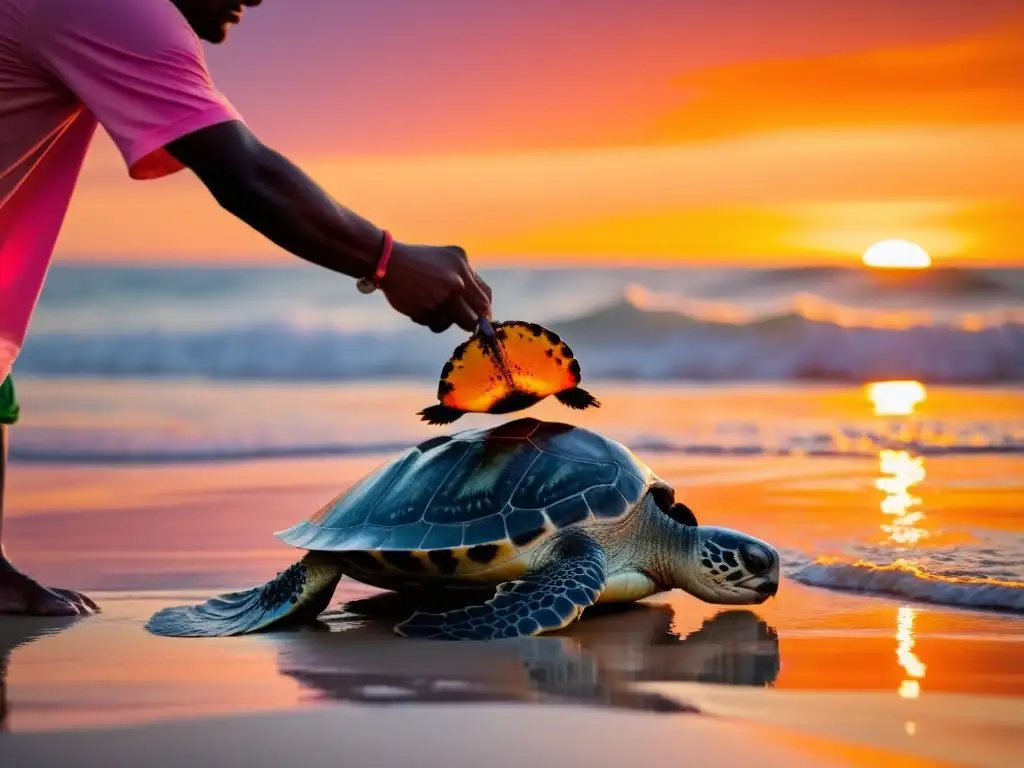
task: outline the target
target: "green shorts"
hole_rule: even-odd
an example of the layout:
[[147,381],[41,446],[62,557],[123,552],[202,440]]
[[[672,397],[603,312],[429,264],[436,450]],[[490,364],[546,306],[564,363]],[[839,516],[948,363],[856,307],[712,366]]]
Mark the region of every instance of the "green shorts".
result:
[[12,377],[9,374],[0,386],[0,424],[13,424],[17,422],[20,410],[15,391]]

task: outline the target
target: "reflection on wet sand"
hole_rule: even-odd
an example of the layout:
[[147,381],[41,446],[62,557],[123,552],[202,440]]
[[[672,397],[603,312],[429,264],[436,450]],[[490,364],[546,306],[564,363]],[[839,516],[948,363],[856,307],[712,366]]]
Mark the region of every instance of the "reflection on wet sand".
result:
[[325,613],[317,629],[291,633],[278,649],[279,671],[297,681],[316,698],[381,704],[468,701],[555,701],[652,711],[694,711],[689,707],[654,693],[633,691],[629,684],[644,681],[690,681],[763,687],[774,684],[780,669],[779,643],[775,629],[748,610],[722,610],[684,638],[672,633],[673,610],[670,606],[645,604],[593,610],[583,620],[556,635],[494,641],[483,643],[427,641],[413,643],[394,636],[390,630],[396,618],[408,614],[411,607],[396,595],[387,594],[348,603],[341,610]]
[[[922,482],[926,476],[923,456],[914,456],[906,450],[882,449],[879,454],[881,476],[876,482],[876,487],[886,494],[881,503],[881,510],[892,522],[881,523],[880,527],[887,535],[887,543],[903,547],[913,546],[930,535],[928,531],[919,525],[926,515],[916,507],[921,503],[921,499],[908,493],[910,488]],[[866,389],[867,398],[872,404],[875,415],[895,417],[912,415],[918,405],[927,399],[927,391],[921,383],[916,381],[882,381],[868,385]]]
[[914,623],[917,612],[914,608],[903,606],[898,609],[897,620],[897,658],[906,675],[898,690],[900,696],[906,698],[917,698],[920,694],[920,686],[919,679],[924,677],[927,669],[925,665],[912,650],[915,644],[914,635]]
[[57,634],[77,623],[82,617],[39,618],[33,617],[8,617],[0,622],[0,733],[6,732],[9,712],[7,693],[7,678],[11,655],[18,648],[29,644],[41,638]]
[[921,503],[921,499],[908,493],[909,488],[923,481],[926,476],[923,464],[923,457],[913,457],[906,451],[882,450],[880,454],[880,468],[882,475],[876,482],[876,487],[887,495],[881,502],[881,511],[892,518],[892,524],[883,523],[879,527],[888,535],[887,543],[903,547],[913,546],[930,535],[928,531],[919,525],[926,518],[923,512],[915,508]]

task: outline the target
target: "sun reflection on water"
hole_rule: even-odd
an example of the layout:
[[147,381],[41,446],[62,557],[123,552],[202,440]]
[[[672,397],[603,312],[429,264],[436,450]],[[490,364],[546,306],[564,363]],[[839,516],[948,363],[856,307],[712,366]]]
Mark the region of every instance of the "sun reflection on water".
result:
[[[884,522],[879,526],[887,535],[887,542],[902,547],[912,546],[929,536],[929,532],[919,525],[926,516],[918,507],[922,500],[908,491],[925,479],[924,457],[912,456],[907,450],[881,449],[879,455],[881,476],[874,483],[885,495],[880,504],[881,511],[890,522]],[[918,381],[888,381],[872,383],[866,387],[866,393],[876,416],[910,416],[927,397],[926,388]],[[921,689],[920,680],[925,677],[926,667],[912,650],[915,644],[914,623],[917,613],[915,609],[904,606],[897,610],[897,659],[905,674],[898,688],[898,696],[909,699],[919,698]],[[909,721],[904,725],[908,735],[915,735],[916,725]]]
[[893,518],[892,524],[883,523],[879,526],[888,536],[888,542],[902,546],[911,546],[928,537],[928,531],[918,525],[925,517],[923,512],[916,508],[922,500],[908,492],[910,488],[924,480],[926,475],[923,465],[923,457],[912,457],[907,451],[881,450],[880,455],[880,470],[884,475],[876,480],[876,487],[886,494],[880,505],[882,513]]
[[[906,450],[883,449],[879,453],[881,476],[875,482],[876,487],[886,494],[880,504],[881,511],[888,519],[879,526],[887,535],[887,541],[898,546],[912,546],[929,536],[929,532],[918,524],[926,517],[917,507],[921,502],[920,498],[909,493],[910,488],[922,482],[926,476],[923,456],[913,456]],[[918,381],[886,381],[872,383],[866,387],[866,395],[873,405],[875,414],[887,416],[911,415],[918,404],[927,399],[926,388]]]
[[897,658],[906,675],[906,679],[902,681],[898,690],[899,695],[904,698],[918,698],[920,694],[920,685],[919,680],[925,676],[927,670],[926,666],[916,655],[912,650],[915,644],[914,635],[914,623],[917,613],[915,609],[905,606],[898,609],[897,618]]

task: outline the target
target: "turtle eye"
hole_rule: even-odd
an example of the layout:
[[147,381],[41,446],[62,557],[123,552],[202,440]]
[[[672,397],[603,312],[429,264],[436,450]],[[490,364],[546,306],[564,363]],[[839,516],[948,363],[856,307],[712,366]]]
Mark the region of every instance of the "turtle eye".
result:
[[740,547],[740,552],[744,565],[750,573],[756,576],[762,575],[771,569],[773,562],[772,558],[762,548],[752,544],[745,544]]

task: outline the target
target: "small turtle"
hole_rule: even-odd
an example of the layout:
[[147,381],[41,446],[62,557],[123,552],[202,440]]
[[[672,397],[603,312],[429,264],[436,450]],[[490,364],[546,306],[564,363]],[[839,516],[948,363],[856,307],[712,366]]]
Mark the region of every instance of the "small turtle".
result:
[[327,606],[342,576],[424,600],[456,597],[459,607],[442,613],[416,612],[394,628],[398,635],[417,638],[478,639],[536,635],[565,627],[596,603],[631,602],[676,587],[712,604],[760,604],[776,593],[779,582],[779,556],[771,546],[755,538],[726,528],[699,526],[692,511],[675,500],[674,490],[623,445],[600,434],[566,424],[523,418],[487,430],[470,430],[421,442],[380,466],[306,520],[275,535],[284,542],[308,553],[264,586],[219,596],[199,605],[164,608],[146,625],[152,633],[171,636],[214,636],[242,634],[288,623],[312,622]]
[[418,413],[424,421],[436,425],[452,423],[467,412],[503,414],[524,409],[551,395],[570,408],[581,410],[591,407],[600,407],[600,403],[587,391],[578,386],[581,379],[581,369],[570,348],[557,334],[535,323],[508,321],[491,325],[482,318],[480,327],[471,338],[457,347],[441,371],[437,395],[440,404],[427,407]]

